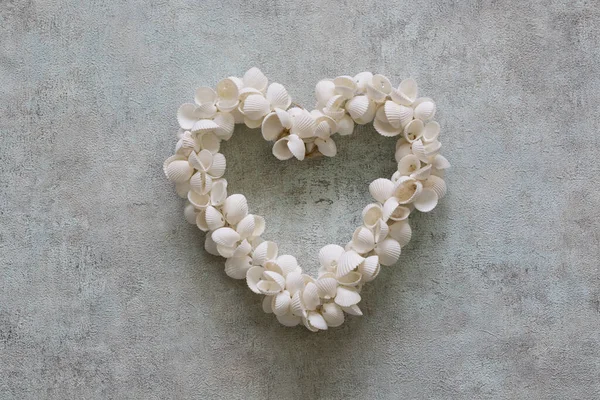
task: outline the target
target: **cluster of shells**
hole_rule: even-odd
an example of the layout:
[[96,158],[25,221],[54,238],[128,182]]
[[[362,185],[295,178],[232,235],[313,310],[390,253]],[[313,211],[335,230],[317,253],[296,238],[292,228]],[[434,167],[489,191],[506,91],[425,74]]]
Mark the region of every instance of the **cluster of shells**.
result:
[[[431,99],[417,97],[417,83],[411,79],[404,80],[395,89],[386,77],[367,72],[320,81],[316,86],[317,107],[311,111],[293,105],[285,88],[277,83],[271,83],[258,68],[250,68],[242,78],[232,77],[221,80],[214,89],[202,86],[195,91],[195,103],[182,104],[177,113],[180,129],[174,155],[165,160],[164,171],[168,179],[175,183],[177,193],[188,201],[184,210],[185,219],[207,233],[204,247],[209,253],[226,258],[225,273],[235,279],[245,279],[249,288],[255,293],[264,295],[263,310],[274,314],[279,322],[286,326],[295,326],[301,323],[312,332],[339,326],[345,321],[345,315],[363,315],[359,307],[361,287],[379,275],[381,265],[390,266],[395,264],[412,234],[408,219],[412,211],[430,212],[447,191],[442,173],[451,165],[439,152],[441,145],[438,139],[440,127],[433,119],[437,107]],[[362,213],[363,225],[355,230],[349,243],[344,247],[333,244],[326,245],[319,252],[320,271],[316,279],[304,273],[296,258],[290,255],[280,255],[277,243],[261,239],[266,227],[264,217],[250,214],[246,198],[241,194],[228,195],[227,181],[223,177],[226,167],[225,157],[219,151],[221,141],[231,139],[235,123],[242,123],[251,128],[261,127],[264,139],[274,141],[273,154],[281,160],[321,155],[332,157],[337,153],[332,134],[351,135],[355,124],[366,124],[372,122],[377,133],[387,137],[399,136],[396,145],[395,156],[398,167],[391,177],[375,179],[369,186],[370,193],[375,201],[365,207]]]

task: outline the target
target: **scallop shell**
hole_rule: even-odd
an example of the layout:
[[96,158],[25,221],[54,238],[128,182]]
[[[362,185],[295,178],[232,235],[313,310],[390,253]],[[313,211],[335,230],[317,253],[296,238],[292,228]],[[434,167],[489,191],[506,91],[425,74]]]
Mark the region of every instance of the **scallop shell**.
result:
[[307,310],[315,310],[320,303],[320,301],[318,293],[318,289],[315,283],[310,282],[306,284],[306,285],[302,294],[302,300],[304,305]]
[[330,80],[321,80],[316,84],[315,91],[315,96],[317,100],[318,104],[322,105],[322,106],[326,105],[330,98],[335,95],[335,84]]
[[354,97],[347,101],[345,107],[348,112],[354,121],[359,124],[365,124],[373,120],[375,114],[376,108],[374,102],[370,101],[368,97],[364,95],[360,95]]
[[296,258],[294,256],[288,255],[281,255],[276,259],[276,263],[282,271],[282,275],[286,276],[290,273],[295,271],[298,267],[298,263]]
[[293,315],[300,317],[305,317],[306,315],[306,311],[304,306],[302,302],[302,292],[300,291],[296,291],[292,296],[290,306],[290,310]]
[[190,103],[186,103],[181,105],[178,109],[177,114],[177,119],[179,124],[182,129],[188,130],[192,129],[197,120],[199,120],[201,117],[200,111],[195,104]]
[[266,90],[268,83],[268,79],[257,67],[253,67],[244,74],[243,79],[244,88],[245,87],[253,88],[262,92]]
[[434,117],[436,111],[436,107],[434,101],[423,101],[417,105],[414,109],[414,118],[424,121],[428,121]]
[[392,100],[399,104],[406,106],[411,106],[417,97],[418,89],[417,82],[410,78],[408,79],[402,80],[397,90],[392,90],[391,95]]
[[251,94],[244,100],[242,110],[244,116],[250,120],[255,121],[261,121],[263,117],[267,115],[270,111],[270,103],[266,98],[261,95],[255,94]]
[[322,307],[321,313],[326,322],[329,327],[337,327],[343,324],[344,320],[344,314],[342,309],[336,304],[332,302],[328,303],[325,303]]
[[395,221],[399,221],[407,219],[410,214],[411,210],[407,207],[401,206],[396,198],[391,198],[383,205],[383,220],[387,220],[389,219]]
[[265,265],[267,261],[272,260],[276,258],[278,253],[278,248],[277,244],[271,241],[264,241],[258,245],[255,249],[253,253],[253,263],[256,265]]
[[208,206],[205,211],[205,217],[208,228],[212,231],[222,227],[225,225],[225,220],[223,216],[219,210],[212,206]]
[[230,277],[234,279],[245,279],[247,272],[252,266],[251,258],[248,256],[244,256],[242,257],[236,257],[228,258],[225,263],[225,273]]
[[302,320],[301,318],[293,315],[287,314],[279,316],[276,316],[277,320],[283,325],[287,327],[294,327],[298,325]]
[[340,278],[346,275],[356,268],[356,267],[365,260],[356,251],[350,250],[343,253],[338,260],[337,265],[336,278]]
[[203,172],[197,172],[190,178],[190,183],[191,189],[195,191],[200,194],[207,194],[211,190],[212,184],[212,178],[208,175]]
[[249,269],[246,274],[246,281],[249,288],[255,293],[259,294],[261,293],[257,286],[263,276],[264,268],[258,266],[254,266]]
[[192,190],[191,189],[188,193],[188,201],[197,209],[204,209],[209,206],[211,202],[210,197],[209,195],[202,195]]
[[192,204],[188,202],[184,208],[184,217],[187,222],[191,224],[196,224],[196,210]]
[[400,255],[401,251],[401,247],[398,241],[392,238],[388,238],[378,243],[375,249],[376,254],[379,256],[379,262],[383,265],[390,266],[396,263]]
[[413,109],[396,103],[392,101],[386,101],[383,107],[384,113],[388,123],[395,128],[405,127],[407,125],[412,121],[413,117]]
[[272,108],[279,108],[284,110],[288,108],[291,103],[291,99],[287,91],[284,86],[278,83],[272,83],[268,88],[266,94],[266,98],[270,103]]
[[357,253],[362,254],[366,253],[370,251],[374,248],[375,244],[375,238],[373,232],[369,228],[365,227],[359,227],[354,231],[352,239],[352,247]]
[[274,314],[279,316],[284,315],[288,313],[290,309],[291,299],[289,291],[284,290],[273,297],[271,305]]
[[435,121],[432,121],[427,123],[424,127],[422,135],[423,141],[427,143],[436,140],[439,136],[440,131],[440,127],[439,123]]
[[234,130],[235,122],[234,117],[230,113],[226,112],[219,112],[215,117],[213,121],[218,125],[218,128],[214,131],[217,137],[222,140],[229,140],[233,134]]
[[209,229],[206,220],[206,215],[205,210],[203,210],[196,214],[196,224],[199,229],[204,232],[208,231]]
[[388,179],[382,178],[378,178],[371,182],[369,186],[369,191],[372,197],[378,202],[383,203],[392,196],[394,189],[394,184]]
[[408,143],[412,143],[416,140],[420,139],[423,133],[424,129],[424,123],[420,120],[417,119],[413,120],[404,128],[403,135],[405,139]]
[[432,163],[435,168],[439,170],[447,169],[451,166],[447,159],[443,156],[439,154],[437,154],[434,158]]
[[433,189],[436,193],[439,199],[443,198],[446,194],[447,189],[445,181],[441,178],[434,175],[431,175],[425,183],[424,186],[425,188],[429,188]]
[[291,271],[293,272],[288,273],[286,277],[286,288],[292,296],[296,293],[304,288],[304,281],[301,273],[296,271]]
[[233,247],[241,238],[237,232],[231,228],[227,227],[223,227],[216,230],[212,233],[212,238],[216,244],[228,247]]
[[323,316],[319,312],[313,311],[309,311],[305,320],[306,322],[305,324],[309,330],[317,329],[318,330],[327,330],[328,326]]
[[212,132],[218,129],[219,129],[219,125],[216,123],[211,119],[201,119],[197,121],[196,121],[193,126],[192,125],[191,131],[195,133],[199,132],[202,133],[208,132]]
[[352,118],[348,115],[344,115],[341,119],[338,120],[337,125],[337,133],[342,136],[344,136],[352,134],[354,130],[354,122]]
[[435,141],[427,144],[423,144],[423,142],[419,139],[412,142],[412,152],[422,161],[428,163],[431,161],[431,158],[436,156],[441,146],[440,141]]
[[218,206],[222,205],[227,197],[227,181],[224,179],[218,179],[213,181],[212,187],[210,195],[210,201],[214,206]]
[[252,245],[245,239],[243,239],[241,243],[235,248],[233,252],[232,257],[242,257],[248,255],[249,255],[252,250]]
[[335,93],[342,96],[346,99],[351,99],[354,95],[354,94],[357,89],[357,85],[353,77],[347,76],[338,76],[333,81],[335,88]]
[[395,160],[398,162],[404,157],[409,154],[412,154],[412,146],[411,144],[406,142],[402,139],[398,140],[402,142],[401,143],[396,149],[395,156]]
[[[275,285],[264,286],[265,290],[270,290],[268,291],[276,290],[279,292],[285,288],[285,278],[280,274],[274,271],[265,270],[263,273],[263,282],[271,282]],[[259,288],[260,290],[260,285]]]
[[318,257],[320,262],[321,266],[325,267],[336,266],[338,261],[344,252],[344,250],[341,246],[333,244],[328,244],[320,249]]
[[422,181],[428,179],[428,178],[431,174],[432,168],[432,166],[433,165],[429,164],[417,170],[411,174],[410,173],[410,177]]
[[356,286],[360,283],[362,279],[362,274],[357,271],[353,271],[348,274],[338,279],[337,280],[338,283],[342,285],[352,287]]
[[389,236],[399,242],[400,246],[403,247],[408,244],[411,238],[412,234],[412,230],[408,222],[405,220],[403,221],[399,221],[394,223],[390,225]]
[[411,202],[419,195],[422,190],[422,183],[419,181],[410,177],[402,176],[396,183],[393,196],[399,201],[399,204],[407,204]]
[[376,227],[383,215],[383,210],[381,205],[373,203],[368,205],[363,209],[362,214],[362,218],[364,223],[366,227],[372,229]]
[[388,234],[389,230],[389,227],[382,217],[377,223],[374,228],[374,233],[376,242],[378,242],[386,238]]
[[268,141],[272,141],[277,139],[277,138],[285,129],[280,118],[280,115],[276,112],[270,113],[263,119],[261,129],[263,138]]
[[358,271],[362,276],[363,281],[366,282],[372,281],[376,278],[380,271],[379,257],[375,255],[376,256],[371,256],[366,258],[358,267]]
[[181,157],[176,155],[170,157],[164,162],[163,167],[164,172],[167,178],[171,181],[178,183],[186,182],[190,179],[194,171],[194,170],[187,160],[179,158]]
[[359,307],[356,304],[349,307],[342,307],[342,310],[348,314],[350,315],[357,316],[362,316],[363,314]]
[[209,151],[212,155],[218,152],[220,147],[220,139],[212,132],[204,132],[206,133],[201,133],[197,135],[197,141],[199,145],[200,149]]
[[333,139],[329,138],[326,139],[317,139],[316,138],[315,143],[320,153],[328,157],[334,157],[337,153],[337,148],[335,143]]
[[252,236],[255,230],[255,219],[254,215],[250,214],[241,219],[236,227],[236,231],[239,233],[242,238],[246,238]]
[[418,157],[413,154],[409,154],[402,158],[398,164],[398,170],[402,176],[407,176],[420,169],[421,163]]
[[291,133],[297,135],[301,138],[308,138],[313,137],[316,129],[316,120],[309,112],[304,110],[296,115],[292,118],[292,122]]
[[336,294],[337,284],[337,280],[333,277],[325,276],[320,278],[315,281],[315,285],[317,286],[319,297],[326,299],[334,298]]
[[373,75],[371,72],[362,72],[354,76],[354,80],[356,83],[357,89],[357,93],[362,94],[366,93],[367,87],[368,84],[372,81]]
[[335,303],[342,307],[349,307],[358,303],[361,299],[361,297],[357,290],[353,288],[343,287],[345,286],[339,286],[337,289],[337,293],[335,299]]
[[305,146],[303,141],[296,135],[289,135],[277,141],[273,147],[273,155],[280,160],[286,160],[294,156],[299,160],[303,160],[305,156]]
[[248,208],[247,201],[244,195],[238,194],[233,194],[226,199],[223,206],[223,214],[227,222],[234,225],[240,222],[248,213]]
[[375,119],[373,124],[376,131],[381,135],[385,137],[393,137],[398,135],[402,132],[402,128],[397,128],[393,127],[390,123],[384,122],[378,119]]

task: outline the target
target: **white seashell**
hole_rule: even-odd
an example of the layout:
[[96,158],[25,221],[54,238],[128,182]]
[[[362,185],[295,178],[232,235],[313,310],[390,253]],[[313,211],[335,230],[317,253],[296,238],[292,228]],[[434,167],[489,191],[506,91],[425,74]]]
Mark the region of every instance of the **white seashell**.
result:
[[200,119],[194,123],[191,129],[192,133],[196,133],[200,132],[201,133],[212,132],[218,129],[219,129],[219,125],[216,123],[211,119]]
[[200,149],[209,151],[212,155],[218,152],[220,148],[220,139],[212,132],[201,133],[197,134],[197,141]]
[[238,194],[234,194],[226,198],[223,207],[223,214],[225,218],[228,223],[234,225],[240,222],[248,213],[248,208],[247,201],[244,195]]
[[427,143],[431,142],[435,140],[439,137],[440,130],[440,126],[438,122],[434,121],[432,121],[427,123],[424,127],[422,135],[423,141]]
[[399,135],[402,131],[402,127],[398,128],[393,127],[390,123],[384,122],[378,119],[375,119],[373,125],[376,131],[381,135],[385,137],[391,137]]
[[319,330],[327,330],[328,326],[324,318],[319,312],[313,311],[309,311],[306,319],[308,323],[308,325]]
[[337,266],[337,262],[340,258],[344,251],[344,250],[341,246],[333,244],[328,244],[320,249],[318,257],[321,266],[325,268],[329,268]]
[[372,229],[376,227],[383,215],[383,210],[381,205],[373,203],[368,205],[363,209],[362,214],[362,218],[364,223],[366,227]]
[[349,307],[342,307],[342,310],[350,315],[358,316],[362,316],[363,314],[359,307],[356,304]]
[[191,189],[191,187],[188,180],[185,182],[176,183],[175,185],[175,189],[178,196],[182,198],[187,199],[188,195],[188,193]]
[[[279,135],[283,132],[285,128],[281,119],[282,112],[272,112],[267,115],[263,120],[261,129],[262,133],[264,139],[270,141],[276,140]],[[287,114],[284,110],[283,113]]]
[[407,207],[401,206],[396,198],[391,198],[383,205],[383,220],[387,220],[389,219],[395,221],[399,221],[407,219],[410,214],[411,210]]
[[317,287],[320,298],[329,299],[335,297],[337,288],[337,281],[334,277],[326,276],[320,278],[315,281],[315,284]]
[[363,95],[353,97],[347,101],[345,107],[348,112],[354,121],[358,124],[365,124],[372,121],[375,116],[376,108],[375,103],[370,100],[367,96]]
[[335,84],[330,80],[321,80],[316,84],[315,91],[315,96],[319,105],[323,106],[326,105],[329,99],[335,95]]
[[285,287],[285,278],[280,274],[274,271],[265,270],[263,273],[263,280],[271,282],[274,282],[278,288],[278,291],[283,290]]
[[378,202],[383,203],[392,196],[394,189],[394,185],[390,180],[383,178],[378,178],[370,183],[369,187],[369,191],[372,197]]
[[272,281],[268,280],[262,280],[257,283],[257,288],[261,294],[270,295],[274,295],[280,292],[280,288],[277,282]]
[[294,256],[288,255],[281,255],[275,261],[281,270],[283,276],[287,276],[287,274],[293,272],[298,268],[298,264],[297,260]]
[[339,286],[337,289],[337,293],[335,299],[335,303],[342,307],[349,307],[358,303],[361,299],[361,297],[357,290],[353,288],[343,287],[345,286]]
[[273,307],[272,303],[275,296],[264,296],[262,303],[262,308],[265,313],[269,314],[273,313]]
[[[219,210],[212,206],[208,206],[205,211],[205,217],[208,228],[212,231],[222,227],[225,225],[225,220],[223,216]],[[240,279],[242,278],[237,278]]]
[[192,135],[190,131],[185,131],[177,143],[175,152],[180,155],[188,157],[191,151],[195,150],[196,151],[200,151],[199,145],[196,141]]
[[316,128],[316,120],[308,111],[304,110],[293,117],[292,118],[292,122],[291,133],[297,135],[301,138],[309,138],[314,136]]
[[434,175],[431,175],[428,179],[424,184],[424,187],[433,189],[436,193],[439,199],[443,198],[446,194],[447,189],[445,181],[441,178]]
[[204,172],[197,172],[190,178],[190,183],[191,189],[195,191],[200,194],[207,194],[211,190],[212,184],[212,178]]
[[422,181],[428,179],[431,173],[432,169],[432,166],[433,165],[429,164],[417,170],[410,175],[410,177]]
[[236,231],[239,233],[242,238],[247,238],[254,235],[255,227],[255,218],[253,214],[248,214],[243,218],[239,221],[236,227]]
[[362,278],[362,276],[360,272],[356,271],[353,271],[348,274],[338,279],[337,280],[338,283],[342,285],[352,287],[356,286],[361,282]]
[[277,244],[271,241],[264,241],[258,245],[255,249],[253,253],[253,263],[256,265],[265,265],[267,261],[272,260],[276,258],[278,253],[278,248]]
[[296,271],[291,271],[293,272],[288,273],[286,277],[286,288],[292,296],[304,288],[304,281],[301,273]]
[[402,80],[397,90],[392,90],[391,95],[392,100],[399,104],[406,106],[411,106],[417,97],[418,89],[417,82],[410,78],[408,79]]
[[401,247],[398,241],[392,238],[388,238],[378,243],[375,249],[376,254],[379,256],[379,262],[383,265],[390,266],[396,263],[401,253]]
[[333,139],[329,138],[325,139],[321,139],[319,138],[315,140],[315,143],[320,153],[328,157],[334,157],[337,153],[337,148],[335,143]]
[[191,103],[185,103],[180,106],[177,112],[177,119],[179,124],[181,128],[186,130],[190,130],[199,119],[201,119],[201,115],[200,111],[196,105]]
[[399,221],[394,223],[390,225],[389,230],[389,236],[399,242],[400,246],[403,247],[408,244],[411,238],[412,234],[412,230],[409,224],[406,220],[402,220],[404,221]]
[[439,170],[443,170],[448,168],[451,166],[447,159],[443,156],[439,154],[437,154],[433,159],[432,163],[435,168]]
[[250,268],[247,272],[246,277],[247,284],[250,289],[255,293],[259,294],[261,293],[257,286],[263,276],[264,268],[259,266],[255,266]]
[[253,67],[244,74],[243,79],[243,83],[244,87],[253,88],[263,92],[267,89],[268,79],[257,67]]
[[215,153],[217,154],[213,154],[213,157],[211,165],[207,172],[210,175],[215,178],[219,178],[223,176],[226,168],[226,160],[223,154],[219,153]]
[[192,190],[191,189],[188,193],[188,201],[197,209],[204,209],[209,206],[211,202],[210,200],[210,196],[208,195],[202,195]]
[[290,293],[284,290],[273,297],[271,305],[272,310],[274,314],[279,316],[284,315],[289,313],[290,309],[291,300]]
[[416,140],[421,139],[424,129],[424,125],[421,120],[415,119],[410,122],[404,129],[403,136],[408,143],[412,143]]
[[280,316],[276,316],[277,320],[283,325],[287,327],[294,327],[298,325],[302,320],[301,318],[293,315],[287,314]]
[[232,254],[232,257],[242,257],[248,255],[249,255],[252,250],[252,246],[245,238],[234,250]]
[[261,121],[262,123],[262,118],[270,112],[271,108],[269,101],[261,95],[255,94],[251,94],[244,100],[242,106],[242,111],[245,117],[250,120],[255,121]]
[[201,210],[196,216],[196,224],[199,229],[204,232],[207,232],[209,229],[206,221],[206,217],[205,210]]
[[233,247],[241,238],[237,232],[231,228],[227,227],[223,227],[216,230],[212,233],[212,238],[216,244],[228,247]]
[[334,79],[333,82],[335,86],[335,94],[341,95],[346,99],[351,99],[354,95],[357,89],[357,85],[353,77],[349,76],[339,76]]
[[346,115],[347,115],[345,110],[343,109],[333,109],[326,107],[322,110],[325,115],[326,115],[332,118],[337,121],[341,119]]
[[[196,89],[195,94],[195,101],[197,105],[201,106],[205,105],[214,106],[217,99],[217,94],[212,88],[208,87],[201,87]],[[216,113],[216,107],[215,110]]]
[[205,238],[204,247],[207,252],[212,255],[216,256],[220,256],[216,243],[213,241],[211,235],[206,235]]
[[356,82],[357,92],[357,93],[362,94],[366,93],[367,87],[368,84],[372,81],[373,75],[371,72],[362,72],[354,76],[354,81]]
[[396,161],[398,162],[404,157],[409,154],[413,154],[412,151],[412,144],[408,143],[402,139],[401,139],[397,142],[401,142],[401,144],[396,148],[395,157]]
[[248,256],[244,256],[242,257],[236,257],[228,258],[225,263],[225,274],[234,279],[245,279],[247,272],[252,266],[251,258]]
[[344,252],[340,257],[337,263],[336,278],[340,278],[346,275],[356,268],[358,265],[364,261],[364,258],[357,253],[357,252],[353,250],[349,250]]
[[411,174],[420,169],[421,163],[418,157],[413,154],[409,154],[402,158],[398,164],[398,170],[402,176],[407,176]]
[[267,88],[266,98],[270,103],[272,108],[279,108],[285,110],[289,107],[291,103],[291,99],[287,91],[284,86],[278,83],[273,83]]
[[344,113],[344,116],[340,119],[338,120],[337,125],[337,133],[343,136],[349,135],[353,133],[354,129],[354,122],[352,118],[348,115]]
[[219,206],[223,204],[227,197],[227,181],[224,179],[218,179],[213,181],[212,187],[210,195],[210,200],[211,204],[215,206]]
[[436,111],[436,107],[434,101],[423,101],[417,105],[414,109],[414,118],[424,121],[428,121],[434,117]]
[[[303,303],[302,302],[302,292],[299,290],[292,295],[290,306],[290,310],[293,315],[300,317],[305,317],[306,315],[306,311]],[[304,288],[304,283],[303,286]]]
[[352,239],[352,247],[356,252],[360,254],[364,254],[374,249],[375,243],[375,238],[373,232],[368,228],[363,226],[356,229],[353,234]]
[[218,128],[214,131],[217,137],[222,140],[229,140],[233,134],[235,125],[234,117],[230,113],[226,112],[218,112],[213,121],[218,125]]
[[370,99],[378,103],[383,103],[386,99],[388,94],[390,94],[392,87],[390,82],[388,78],[382,75],[378,74],[373,76],[370,83],[367,84],[367,94]]
[[422,183],[416,179],[405,176],[403,176],[396,182],[393,196],[398,200],[399,204],[407,204],[411,202],[421,193],[422,189]]
[[303,141],[296,135],[293,134],[282,138],[277,141],[273,147],[273,155],[280,160],[286,160],[294,156],[299,160],[303,160],[305,156],[305,146]]
[[412,142],[412,151],[422,162],[430,163],[431,159],[436,156],[441,146],[440,141],[435,141],[427,144],[423,144],[423,142],[419,139]]
[[375,255],[376,256],[371,256],[366,258],[358,267],[358,271],[362,276],[363,281],[366,282],[372,281],[376,278],[380,271],[379,257]]
[[384,113],[388,123],[395,128],[406,127],[413,119],[413,109],[396,103],[392,101],[386,101],[383,107]]
[[[230,77],[221,80],[217,83],[216,90],[218,98],[218,101],[232,102],[236,102],[239,96],[240,86],[244,83],[237,82],[234,78]],[[219,105],[217,102],[217,106]]]
[[191,152],[188,158],[188,162],[197,170],[200,171],[207,172],[211,165],[212,165],[213,157],[212,153],[208,150],[204,149],[199,152],[200,153]]
[[310,282],[306,284],[306,285],[302,294],[302,301],[304,305],[307,310],[315,310],[320,303],[319,295],[318,294],[318,289],[315,283]]
[[244,116],[241,112],[238,106],[232,111],[230,113],[234,118],[235,123],[238,124],[244,123]]
[[322,307],[321,313],[326,322],[329,327],[337,327],[343,324],[344,320],[344,314],[342,309],[336,304],[332,302],[328,303],[325,303]]
[[191,224],[196,224],[196,210],[192,204],[188,203],[184,208],[184,216],[186,221]]
[[252,120],[246,117],[244,117],[244,123],[248,128],[253,129],[260,127],[264,118],[262,116],[261,118],[256,120]]
[[375,241],[378,242],[386,238],[388,234],[389,230],[389,226],[387,225],[386,221],[383,220],[383,214],[382,217],[377,223],[374,228]]
[[187,160],[179,158],[181,157],[176,155],[170,157],[164,162],[163,167],[164,172],[167,178],[171,181],[178,183],[184,182],[190,179],[194,171],[192,167]]
[[[254,88],[246,87],[248,88],[244,88],[239,91],[239,101],[242,102],[249,96],[254,94],[263,96],[263,92]],[[239,106],[238,109],[240,108]]]

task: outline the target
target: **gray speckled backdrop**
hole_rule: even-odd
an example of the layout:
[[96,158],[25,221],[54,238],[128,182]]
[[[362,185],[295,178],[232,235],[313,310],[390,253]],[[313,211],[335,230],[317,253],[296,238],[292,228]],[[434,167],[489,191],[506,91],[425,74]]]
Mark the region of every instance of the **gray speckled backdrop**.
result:
[[[591,399],[600,398],[600,194],[599,188],[600,12],[597,1],[480,1],[448,2],[356,0],[340,2],[236,1],[3,1],[0,6],[0,399],[182,398],[229,399]],[[194,88],[243,71],[256,64],[273,80],[285,84],[299,103],[313,105],[313,86],[319,78],[370,70],[387,74],[396,82],[407,76],[416,77],[424,93],[437,99],[445,152],[455,168],[448,175],[450,194],[433,213],[414,218],[415,240],[406,247],[397,266],[384,269],[379,279],[364,291],[364,318],[353,318],[341,328],[314,335],[303,329],[285,329],[261,311],[259,297],[224,275],[221,259],[204,254],[202,233],[183,221],[182,204],[161,172],[162,161],[172,152],[177,125],[174,116],[179,104],[192,98]],[[283,251],[297,256],[309,270],[316,271],[316,252],[324,243],[346,243],[367,198],[367,182],[393,172],[392,140],[378,137],[372,128],[358,129],[353,136],[339,140],[339,157],[311,162],[276,162],[259,132],[240,128],[223,149],[229,160],[230,189],[247,194],[253,211],[267,215],[267,238],[277,238]]]

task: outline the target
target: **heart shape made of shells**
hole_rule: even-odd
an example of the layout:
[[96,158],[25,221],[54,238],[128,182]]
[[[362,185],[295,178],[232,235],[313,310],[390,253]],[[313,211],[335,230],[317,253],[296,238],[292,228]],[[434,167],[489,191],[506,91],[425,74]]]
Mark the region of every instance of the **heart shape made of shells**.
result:
[[[245,279],[249,288],[255,293],[264,295],[263,308],[266,313],[273,313],[282,325],[295,326],[301,323],[312,332],[339,326],[345,321],[345,314],[362,315],[359,305],[362,285],[378,277],[380,265],[389,266],[396,264],[403,247],[409,242],[412,233],[408,218],[412,211],[430,212],[447,191],[442,174],[451,165],[440,153],[440,125],[432,120],[437,108],[431,99],[417,97],[417,83],[411,79],[404,79],[396,89],[385,76],[367,72],[318,81],[316,88],[317,106],[312,112],[294,105],[282,84],[268,82],[267,77],[257,68],[250,68],[242,78],[232,77],[221,80],[215,88],[203,87],[196,89],[194,103],[183,104],[176,114],[180,127],[175,153],[164,162],[164,174],[175,183],[177,193],[187,201],[184,211],[185,219],[207,233],[204,246],[208,252],[225,258],[225,273],[235,279]],[[319,155],[333,157],[337,153],[332,134],[351,135],[355,124],[366,124],[371,122],[378,133],[387,137],[401,136],[396,142],[395,155],[398,167],[391,177],[375,179],[369,186],[370,193],[375,201],[365,207],[362,213],[363,225],[355,229],[350,242],[344,247],[330,243],[321,249],[318,256],[321,267],[317,278],[304,274],[296,258],[290,255],[280,255],[277,244],[261,238],[265,230],[265,220],[261,215],[250,214],[245,196],[238,194],[227,195],[227,182],[223,177],[226,166],[225,157],[219,152],[220,142],[232,138],[235,123],[243,123],[250,128],[261,128],[264,139],[275,142],[272,151],[280,161],[295,157],[300,160]]]

